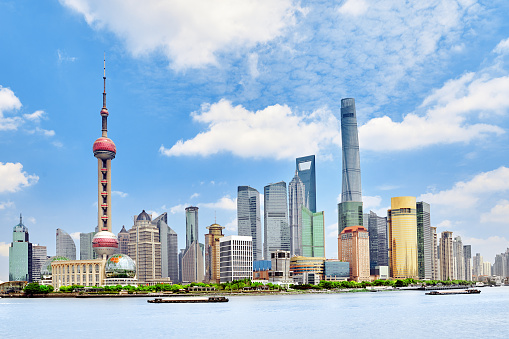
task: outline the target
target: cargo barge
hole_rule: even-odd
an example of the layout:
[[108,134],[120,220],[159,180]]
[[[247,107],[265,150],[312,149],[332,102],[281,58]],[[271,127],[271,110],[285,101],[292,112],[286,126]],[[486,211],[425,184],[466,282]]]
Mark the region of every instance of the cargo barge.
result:
[[438,291],[432,291],[424,294],[429,295],[444,295],[463,294],[477,294],[481,293],[481,291],[477,289],[470,289],[468,290],[463,290],[457,291],[459,290]]
[[193,297],[175,298],[177,297],[169,298],[156,298],[151,300],[147,300],[147,302],[152,303],[209,303],[224,302],[228,302],[229,300],[228,298],[220,296],[221,297]]

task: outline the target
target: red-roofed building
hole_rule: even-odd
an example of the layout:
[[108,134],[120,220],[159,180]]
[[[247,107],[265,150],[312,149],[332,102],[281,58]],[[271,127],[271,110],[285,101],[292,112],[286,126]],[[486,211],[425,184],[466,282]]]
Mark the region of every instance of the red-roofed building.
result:
[[369,238],[368,231],[362,226],[351,226],[343,229],[338,238],[338,259],[350,263],[350,279],[358,282],[363,281],[370,281],[369,243]]

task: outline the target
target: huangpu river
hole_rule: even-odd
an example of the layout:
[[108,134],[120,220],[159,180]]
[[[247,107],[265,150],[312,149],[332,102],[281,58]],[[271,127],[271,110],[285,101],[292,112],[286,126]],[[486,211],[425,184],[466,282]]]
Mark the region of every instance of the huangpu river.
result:
[[255,296],[231,296],[229,303],[191,304],[147,304],[147,298],[108,298],[86,299],[65,298],[31,299],[0,299],[0,338],[199,338],[321,338],[440,338],[509,337],[509,287],[484,287],[479,295],[458,295],[428,296],[422,291],[398,291],[371,293],[311,294]]

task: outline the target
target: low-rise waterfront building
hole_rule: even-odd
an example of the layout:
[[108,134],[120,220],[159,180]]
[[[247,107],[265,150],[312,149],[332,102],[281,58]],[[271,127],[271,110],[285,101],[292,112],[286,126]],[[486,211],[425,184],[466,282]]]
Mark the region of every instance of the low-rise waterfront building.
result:
[[232,235],[230,236],[219,238],[220,258],[220,283],[230,282],[234,280],[251,279],[253,274],[253,261],[252,236],[244,236]]

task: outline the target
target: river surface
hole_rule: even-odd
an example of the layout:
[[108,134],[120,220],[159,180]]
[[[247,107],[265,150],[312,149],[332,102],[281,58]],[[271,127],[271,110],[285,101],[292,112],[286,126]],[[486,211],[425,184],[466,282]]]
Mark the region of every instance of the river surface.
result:
[[109,298],[87,299],[64,298],[42,299],[0,299],[0,338],[188,338],[318,338],[322,337],[347,338],[509,338],[509,287],[484,287],[479,295],[426,296],[423,291],[397,291],[370,293],[312,294],[256,296],[231,296],[229,303],[195,304],[149,304],[146,298]]

